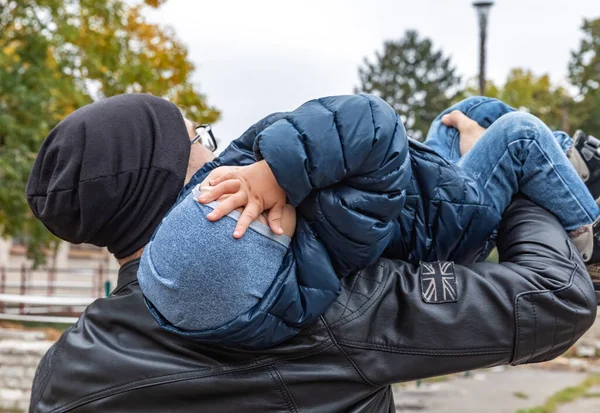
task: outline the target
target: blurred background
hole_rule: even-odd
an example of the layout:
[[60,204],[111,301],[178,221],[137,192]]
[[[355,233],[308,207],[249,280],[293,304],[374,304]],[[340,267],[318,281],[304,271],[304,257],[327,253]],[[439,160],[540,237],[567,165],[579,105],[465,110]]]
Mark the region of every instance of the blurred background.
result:
[[[261,117],[273,112],[291,110],[310,99],[321,96],[365,92],[379,95],[399,112],[411,137],[423,140],[434,117],[447,106],[467,96],[482,94],[502,99],[514,107],[531,112],[553,127],[571,134],[578,129],[600,138],[600,3],[596,0],[497,0],[493,1],[375,0],[236,1],[228,0],[0,0],[0,299],[0,411],[21,411],[26,407],[30,382],[40,353],[92,299],[108,294],[116,279],[117,264],[103,248],[59,242],[34,219],[24,197],[25,185],[36,152],[46,135],[65,116],[87,103],[120,93],[145,92],[171,99],[197,123],[212,123],[221,150]],[[600,353],[600,322],[591,331],[571,352],[550,366],[481,372],[398,386],[398,411],[465,412],[600,412],[600,369],[595,359]],[[25,341],[32,357],[23,365],[21,354]]]

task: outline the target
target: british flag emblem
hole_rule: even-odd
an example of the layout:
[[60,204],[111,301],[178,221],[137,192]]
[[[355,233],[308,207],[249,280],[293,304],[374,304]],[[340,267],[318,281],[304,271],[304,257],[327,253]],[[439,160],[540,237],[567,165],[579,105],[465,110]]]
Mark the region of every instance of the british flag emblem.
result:
[[421,291],[423,299],[426,303],[431,303],[435,304],[457,302],[458,298],[457,280],[454,270],[454,262],[437,261],[428,263],[420,262]]

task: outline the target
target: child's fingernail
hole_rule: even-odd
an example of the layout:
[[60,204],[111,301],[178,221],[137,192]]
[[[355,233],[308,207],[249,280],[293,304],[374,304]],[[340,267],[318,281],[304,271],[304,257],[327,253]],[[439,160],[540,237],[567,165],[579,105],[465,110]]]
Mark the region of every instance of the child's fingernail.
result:
[[280,234],[280,235],[284,233],[282,232],[284,232],[282,227],[279,227],[277,230],[278,234]]
[[210,182],[209,180],[209,185],[211,185],[211,186],[215,184],[216,180],[211,180]]
[[216,218],[214,217],[216,216],[215,212],[212,212],[210,213],[206,216],[210,219]]
[[201,193],[205,192],[209,192],[213,190],[212,189],[210,186],[203,186],[199,188]]
[[240,237],[240,232],[239,230],[235,230],[233,235],[237,238],[238,237]]

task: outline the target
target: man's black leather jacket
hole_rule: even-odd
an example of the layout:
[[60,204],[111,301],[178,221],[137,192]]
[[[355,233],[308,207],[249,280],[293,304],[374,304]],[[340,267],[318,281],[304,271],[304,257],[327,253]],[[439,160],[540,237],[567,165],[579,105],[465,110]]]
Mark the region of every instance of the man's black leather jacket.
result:
[[432,376],[497,365],[531,363],[552,359],[567,350],[593,323],[596,313],[596,301],[591,281],[576,251],[556,219],[544,210],[523,199],[516,199],[506,213],[498,238],[501,264],[480,263],[465,267],[448,263],[423,263],[419,266],[383,259],[367,269],[343,279],[343,294],[318,323],[287,342],[269,350],[252,351],[203,345],[160,329],[147,311],[136,278],[138,261],[130,262],[121,269],[117,288],[110,297],[95,301],[70,330],[66,331],[40,363],[33,386],[30,412],[143,412],[261,413],[276,412],[394,412],[394,403],[390,384]]

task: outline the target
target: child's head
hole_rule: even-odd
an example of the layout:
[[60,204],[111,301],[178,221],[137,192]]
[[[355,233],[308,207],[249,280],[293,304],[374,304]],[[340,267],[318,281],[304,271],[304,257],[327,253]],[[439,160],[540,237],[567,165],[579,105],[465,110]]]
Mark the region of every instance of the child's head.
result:
[[219,327],[249,310],[259,302],[276,277],[290,242],[290,237],[286,235],[280,236],[273,234],[266,224],[255,221],[241,239],[234,239],[233,232],[240,213],[236,211],[216,222],[210,222],[206,217],[216,203],[202,205],[196,199],[200,192],[196,189],[189,195],[166,216],[143,254],[138,275],[140,285],[145,296],[168,322],[185,331],[199,331]]

